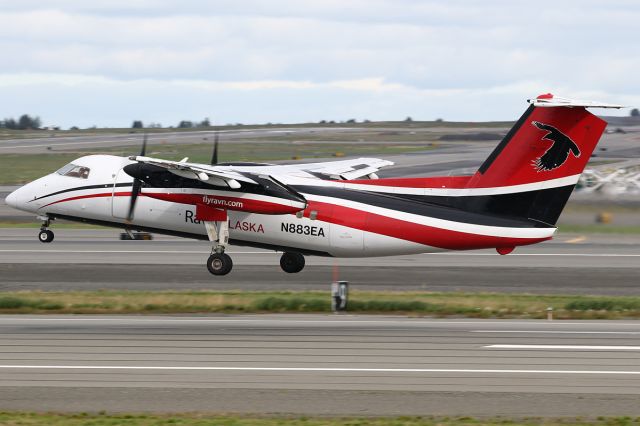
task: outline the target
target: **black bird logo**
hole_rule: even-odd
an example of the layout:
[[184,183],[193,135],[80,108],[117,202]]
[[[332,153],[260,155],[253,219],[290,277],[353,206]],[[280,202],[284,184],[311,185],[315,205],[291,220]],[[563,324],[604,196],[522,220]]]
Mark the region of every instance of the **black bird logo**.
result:
[[544,154],[532,161],[533,166],[538,172],[545,171],[550,171],[559,167],[566,162],[570,151],[576,158],[580,157],[581,152],[578,146],[567,136],[556,128],[550,125],[532,120],[532,124],[538,128],[547,132],[543,138],[554,143]]

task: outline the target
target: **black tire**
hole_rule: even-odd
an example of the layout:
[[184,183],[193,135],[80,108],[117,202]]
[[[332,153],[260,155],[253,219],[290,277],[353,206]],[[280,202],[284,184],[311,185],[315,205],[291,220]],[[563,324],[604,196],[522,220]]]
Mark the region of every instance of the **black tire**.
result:
[[305,263],[305,259],[303,255],[299,253],[295,252],[285,252],[281,257],[280,261],[280,265],[283,271],[289,273],[297,273],[303,270]]
[[48,230],[41,230],[38,236],[39,241],[43,243],[49,243],[53,241],[54,239],[54,234],[52,231]]
[[233,264],[231,257],[228,255],[223,253],[221,254],[213,254],[208,258],[207,263],[207,268],[211,274],[216,275],[226,275],[232,270]]

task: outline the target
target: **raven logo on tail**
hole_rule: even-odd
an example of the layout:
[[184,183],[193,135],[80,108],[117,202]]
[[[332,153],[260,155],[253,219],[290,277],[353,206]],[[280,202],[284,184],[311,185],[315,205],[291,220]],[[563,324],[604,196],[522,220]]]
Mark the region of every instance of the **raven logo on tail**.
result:
[[536,121],[532,121],[532,124],[538,128],[547,132],[543,138],[554,143],[544,154],[532,161],[533,166],[538,172],[545,171],[550,171],[556,169],[566,162],[570,151],[576,158],[580,157],[581,152],[576,144],[567,136],[556,128],[550,125]]

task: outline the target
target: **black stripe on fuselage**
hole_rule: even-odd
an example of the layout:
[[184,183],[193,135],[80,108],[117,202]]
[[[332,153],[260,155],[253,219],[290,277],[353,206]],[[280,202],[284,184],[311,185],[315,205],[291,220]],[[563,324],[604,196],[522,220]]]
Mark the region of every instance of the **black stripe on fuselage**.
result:
[[130,183],[119,183],[114,185],[113,183],[105,184],[90,185],[78,187],[70,188],[52,193],[42,196],[36,198],[32,201],[38,200],[52,196],[70,192],[85,190],[94,189],[108,188],[121,187],[131,187],[133,183],[129,182]]
[[521,217],[478,211],[468,211],[456,206],[448,204],[449,200],[443,200],[454,197],[405,196],[397,194],[391,195],[365,191],[326,187],[306,186],[295,186],[294,188],[301,193],[323,196],[352,201],[381,208],[445,220],[479,225],[490,226],[523,228],[540,227],[547,227],[546,225]]
[[513,137],[522,126],[531,114],[535,107],[531,104],[528,109],[524,113],[516,123],[510,130],[500,143],[494,150],[480,167],[478,171],[483,175],[504,149],[509,143]]
[[514,193],[490,195],[440,196],[397,194],[393,196],[417,202],[423,202],[456,208],[469,212],[473,212],[488,215],[502,216],[514,218],[523,218],[551,225],[556,223],[575,185],[569,185],[560,187]]
[[[136,225],[126,225],[121,223],[110,221],[92,219],[60,214],[48,214],[52,219],[60,219],[103,226],[124,229],[154,233],[174,236],[199,240],[208,240],[208,236],[205,234],[190,233],[166,229]],[[229,242],[230,245],[251,247],[284,252],[296,252],[307,255],[327,257],[333,257],[327,252],[304,249],[293,247],[256,242],[237,239],[230,239]]]
[[[348,200],[378,207],[446,220],[480,225],[510,227],[543,227],[555,224],[574,186],[572,185],[559,188],[500,195],[449,197],[395,194],[393,195],[367,191],[306,185],[308,186],[290,186],[295,192],[312,194]],[[66,189],[36,198],[40,199],[64,193],[92,189],[113,188],[114,184],[99,184]],[[130,187],[132,183],[117,183],[115,187]],[[236,190],[226,190],[230,192],[243,192]],[[191,189],[202,189],[197,186]]]

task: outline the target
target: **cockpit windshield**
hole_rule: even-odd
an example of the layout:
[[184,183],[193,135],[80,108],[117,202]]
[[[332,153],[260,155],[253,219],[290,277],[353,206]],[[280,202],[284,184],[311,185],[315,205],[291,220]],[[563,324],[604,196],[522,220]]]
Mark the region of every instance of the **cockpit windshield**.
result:
[[72,163],[69,163],[58,170],[56,173],[63,176],[74,177],[78,178],[87,179],[90,172],[90,168],[83,166],[76,165]]

